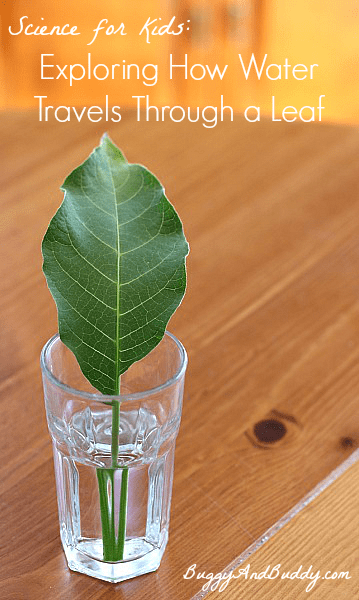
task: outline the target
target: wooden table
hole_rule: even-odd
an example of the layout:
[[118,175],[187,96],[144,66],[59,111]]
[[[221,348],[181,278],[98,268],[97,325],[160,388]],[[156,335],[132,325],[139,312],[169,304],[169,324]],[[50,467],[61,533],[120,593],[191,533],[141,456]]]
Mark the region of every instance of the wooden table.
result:
[[192,600],[214,600],[223,597],[227,600],[241,600],[246,597],[252,600],[271,600],[275,598],[291,598],[299,600],[310,597],[318,600],[358,598],[359,586],[357,497],[359,482],[359,450],[355,451],[347,461],[345,461],[287,514],[242,554],[223,570],[216,579],[202,580],[203,588]]
[[[62,197],[58,189],[68,172],[85,159],[104,131],[103,124],[39,122],[35,113],[3,114],[0,118],[2,165],[1,173],[0,350],[1,433],[1,559],[0,596],[3,600],[74,599],[188,600],[200,592],[202,581],[182,577],[194,562],[201,571],[218,573],[237,558],[307,494],[355,451],[359,443],[359,135],[356,129],[317,124],[245,123],[243,117],[207,130],[199,124],[137,123],[133,114],[125,114],[120,124],[107,128],[130,162],[141,162],[157,174],[183,220],[191,248],[188,267],[189,285],[186,297],[169,328],[182,340],[190,354],[182,423],[177,445],[169,544],[158,572],[114,585],[68,571],[60,544],[51,449],[44,413],[39,364],[40,347],[56,329],[56,311],[41,272],[40,241]],[[310,554],[309,517],[312,503],[300,511],[304,523],[293,537],[286,525],[291,544],[283,544],[280,562],[293,564],[293,557],[307,564]],[[336,528],[321,551],[337,558],[327,568],[342,567],[344,547],[336,546]],[[355,598],[344,580],[327,589],[326,598]],[[334,517],[340,524],[350,509],[352,529],[358,533],[358,516],[354,501],[343,512],[340,503]],[[267,588],[268,599],[283,599],[281,584]],[[335,483],[326,489],[329,508],[337,492]],[[351,551],[359,562],[359,546],[351,543]]]

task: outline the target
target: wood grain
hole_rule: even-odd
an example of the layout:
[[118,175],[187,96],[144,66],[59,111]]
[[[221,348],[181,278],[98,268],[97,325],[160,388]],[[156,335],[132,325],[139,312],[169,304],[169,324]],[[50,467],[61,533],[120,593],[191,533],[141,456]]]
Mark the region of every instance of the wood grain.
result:
[[[121,584],[111,585],[68,571],[60,545],[50,441],[46,426],[38,357],[43,344],[56,329],[56,310],[41,272],[40,242],[49,221],[62,199],[59,187],[67,173],[85,159],[104,131],[100,124],[38,123],[36,113],[3,113],[0,120],[3,167],[0,174],[1,191],[0,305],[1,309],[0,384],[2,425],[0,474],[1,548],[0,597],[5,600],[122,599],[182,600],[192,597],[200,587],[196,581],[182,579],[187,567],[196,562],[202,569],[220,571],[347,457],[359,444],[359,290],[358,131],[350,128],[263,122],[257,127],[237,119],[208,131],[199,124],[137,123],[133,114],[125,114],[120,124],[107,129],[131,162],[140,162],[156,173],[182,218],[191,247],[188,293],[169,328],[182,340],[190,355],[182,422],[177,448],[169,544],[159,571]],[[286,434],[276,442],[260,441],[254,432],[257,422],[278,420]]]
[[[226,588],[219,592],[220,585],[204,594],[200,593],[194,599],[216,600],[220,598],[227,600],[241,600],[246,597],[255,600],[271,600],[275,598],[285,598],[299,600],[310,597],[315,600],[345,600],[358,597],[359,590],[358,541],[358,526],[357,497],[359,482],[359,463],[358,461],[319,495],[308,507],[303,509],[291,522],[265,544],[246,561],[233,571],[234,576],[239,575],[239,569],[249,572],[247,576],[243,575],[237,579],[230,580]],[[255,579],[254,574],[260,575],[268,568],[267,577]],[[286,573],[293,577],[282,578]],[[308,577],[298,578],[308,572]]]

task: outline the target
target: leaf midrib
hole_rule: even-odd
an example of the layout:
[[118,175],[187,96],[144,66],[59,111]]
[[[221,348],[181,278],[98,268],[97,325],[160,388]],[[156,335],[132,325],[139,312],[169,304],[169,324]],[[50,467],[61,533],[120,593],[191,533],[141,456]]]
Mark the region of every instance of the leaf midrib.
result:
[[111,182],[115,206],[116,222],[116,230],[117,262],[117,271],[116,294],[116,353],[115,376],[116,386],[115,393],[119,394],[119,373],[120,369],[119,365],[120,341],[120,274],[121,248],[119,230],[119,221],[116,190],[113,177],[111,165],[109,161],[107,153],[106,154],[106,159],[110,175]]

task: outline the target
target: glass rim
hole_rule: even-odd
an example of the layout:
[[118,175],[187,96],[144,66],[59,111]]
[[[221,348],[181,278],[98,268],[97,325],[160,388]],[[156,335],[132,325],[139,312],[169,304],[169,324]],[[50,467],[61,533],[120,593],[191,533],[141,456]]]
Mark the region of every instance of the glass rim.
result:
[[[178,381],[184,374],[186,370],[188,361],[187,353],[182,343],[173,334],[166,330],[163,337],[158,345],[166,336],[173,340],[180,354],[180,365],[174,375],[161,384],[142,392],[137,392],[126,394],[113,395],[103,394],[99,392],[88,392],[74,388],[58,379],[49,369],[46,360],[46,356],[49,349],[55,342],[59,340],[63,343],[60,337],[59,333],[54,334],[45,344],[42,349],[40,357],[40,363],[43,374],[54,384],[58,387],[67,392],[89,400],[107,404],[111,401],[116,400],[122,403],[132,400],[136,400],[153,395],[169,387]],[[64,344],[71,353],[72,351]],[[142,360],[146,358],[147,354]]]

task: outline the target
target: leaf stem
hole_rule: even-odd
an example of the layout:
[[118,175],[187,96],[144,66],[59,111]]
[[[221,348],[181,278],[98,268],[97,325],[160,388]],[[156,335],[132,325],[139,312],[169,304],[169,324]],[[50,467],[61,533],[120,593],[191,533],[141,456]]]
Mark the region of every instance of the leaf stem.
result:
[[[103,546],[103,560],[113,562],[123,560],[126,535],[126,531],[128,491],[128,467],[119,467],[118,464],[119,440],[120,410],[120,401],[116,399],[112,401],[111,455],[111,467],[107,469],[97,468],[97,475],[99,490]],[[118,531],[116,537],[115,518],[115,483],[116,471],[120,468],[122,469],[121,480],[121,486],[119,508]],[[120,388],[120,378],[117,393],[119,394]]]
[[102,528],[103,548],[103,559],[106,561],[110,561],[112,558],[111,547],[112,546],[111,539],[109,507],[108,502],[108,469],[96,468],[98,482],[100,501],[100,507]]
[[112,467],[113,469],[117,468],[118,464],[119,436],[120,411],[120,402],[117,400],[112,400],[112,422],[111,445],[111,449]]
[[128,479],[128,467],[124,467],[122,470],[121,483],[120,508],[118,530],[118,548],[120,559],[121,560],[123,559],[126,534],[127,508]]

